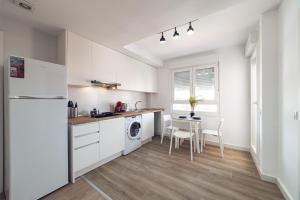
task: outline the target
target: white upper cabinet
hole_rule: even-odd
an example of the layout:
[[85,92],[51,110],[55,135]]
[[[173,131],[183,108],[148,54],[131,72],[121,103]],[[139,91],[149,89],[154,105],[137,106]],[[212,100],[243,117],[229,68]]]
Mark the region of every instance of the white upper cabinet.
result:
[[114,51],[96,43],[92,43],[92,63],[91,70],[93,74],[91,78],[96,80],[108,82],[116,82],[116,75],[117,67],[114,62],[115,62],[115,55],[114,57],[115,52]]
[[153,93],[157,92],[157,69],[155,68],[140,62],[134,59],[129,58],[128,56],[124,55],[121,54],[120,59],[119,58],[120,63],[117,72],[117,82],[118,82],[122,84],[120,88],[120,89],[145,92]]
[[68,85],[89,86],[91,80],[95,80],[109,82],[116,82],[121,83],[120,89],[127,90],[145,92],[150,92],[152,93],[157,92],[157,69],[118,52],[91,41],[83,37],[67,31],[67,32],[58,37],[58,60],[60,64],[66,64],[68,71]]
[[145,85],[145,90],[149,92],[153,92],[151,93],[157,92],[158,82],[158,74],[157,69],[154,68],[149,66],[146,66],[144,69],[145,72],[143,73],[147,76],[144,76],[145,80],[144,80],[146,84]]
[[67,79],[69,85],[84,85],[82,86],[88,85],[91,79],[91,75],[94,74],[91,72],[92,58],[92,42],[82,37],[77,35],[70,32],[67,32],[67,40],[66,45],[67,43],[66,53]]

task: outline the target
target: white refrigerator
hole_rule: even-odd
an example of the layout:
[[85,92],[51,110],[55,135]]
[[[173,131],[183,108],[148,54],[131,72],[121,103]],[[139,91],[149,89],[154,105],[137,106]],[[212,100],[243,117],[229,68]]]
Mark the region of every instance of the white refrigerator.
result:
[[5,195],[8,200],[32,200],[40,198],[61,187],[68,183],[68,134],[67,127],[68,123],[67,114],[67,93],[66,70],[65,66],[50,63],[16,56],[10,56],[4,72],[5,86],[5,133],[4,137],[5,153]]

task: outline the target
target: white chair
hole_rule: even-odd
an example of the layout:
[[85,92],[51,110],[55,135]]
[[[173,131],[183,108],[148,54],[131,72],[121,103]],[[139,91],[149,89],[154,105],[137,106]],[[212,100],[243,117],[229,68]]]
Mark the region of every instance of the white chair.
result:
[[167,114],[165,115],[163,115],[163,129],[161,135],[161,145],[163,142],[164,136],[167,135],[170,137],[172,133],[173,128],[174,128],[177,130],[179,129],[175,127],[173,127],[172,120],[172,119],[171,115]]
[[171,137],[170,144],[169,155],[171,155],[172,147],[173,135],[175,139],[175,148],[179,148],[180,142],[180,140],[189,139],[190,141],[190,150],[191,160],[193,160],[193,142],[195,146],[196,145],[195,134],[193,130],[193,122],[190,122],[190,129],[189,131],[185,131],[173,128]]
[[201,146],[201,150],[204,146],[205,148],[205,135],[210,135],[216,137],[218,137],[219,142],[219,146],[222,158],[224,157],[223,150],[224,152],[223,137],[222,139],[223,134],[222,136],[222,131],[224,120],[224,118],[221,118],[218,125],[218,129],[216,130],[206,129],[202,130],[201,141],[202,145]]

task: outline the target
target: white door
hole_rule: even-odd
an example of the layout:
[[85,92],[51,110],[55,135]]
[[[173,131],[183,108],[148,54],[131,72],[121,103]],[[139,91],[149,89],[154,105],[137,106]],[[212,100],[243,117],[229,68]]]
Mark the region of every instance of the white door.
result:
[[258,96],[258,91],[259,91],[258,86],[258,82],[257,59],[256,52],[255,50],[250,60],[251,62],[251,149],[254,154],[257,154],[258,143],[258,139],[259,125],[258,127],[259,119],[259,115]]
[[68,183],[68,148],[67,115],[66,100],[42,99],[9,99],[9,111],[8,126],[5,135],[7,141],[6,146],[6,152],[9,156],[6,160],[6,164],[9,169],[6,173],[7,183],[9,183],[9,190],[8,195],[10,200],[28,200],[37,199],[59,188]]

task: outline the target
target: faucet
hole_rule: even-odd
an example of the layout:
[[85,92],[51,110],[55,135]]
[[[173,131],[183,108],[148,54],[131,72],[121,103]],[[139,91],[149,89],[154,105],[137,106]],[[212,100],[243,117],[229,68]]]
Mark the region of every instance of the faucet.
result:
[[135,104],[135,110],[139,110],[137,108],[138,103],[141,103],[143,101],[137,101]]

